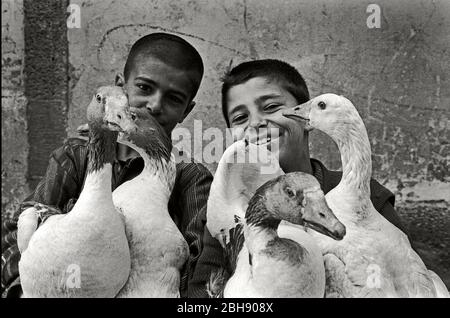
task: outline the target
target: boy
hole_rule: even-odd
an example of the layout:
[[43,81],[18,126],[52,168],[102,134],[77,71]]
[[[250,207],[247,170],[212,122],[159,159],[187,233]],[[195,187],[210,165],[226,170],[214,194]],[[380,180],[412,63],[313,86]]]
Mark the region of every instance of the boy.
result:
[[[162,126],[169,136],[176,125],[182,122],[193,108],[195,104],[193,100],[198,90],[203,74],[203,62],[198,52],[188,42],[174,35],[162,33],[153,33],[139,39],[131,48],[122,74],[116,76],[116,85],[123,87],[128,96],[130,107],[146,108]],[[52,153],[46,174],[35,190],[25,201],[12,219],[3,225],[2,250],[2,270],[1,287],[8,297],[20,296],[21,292],[18,265],[20,255],[16,240],[18,215],[36,203],[55,206],[65,213],[71,208],[81,192],[86,173],[87,161],[87,142],[78,138],[71,138],[63,146]],[[187,291],[187,278],[191,271],[201,249],[204,225],[198,216],[206,204],[212,177],[209,171],[200,163],[177,163],[177,174],[175,186],[169,204],[169,212],[188,243],[191,254],[182,277],[180,290],[182,297]],[[133,178],[141,172],[143,167],[143,160],[131,149],[122,144],[117,144],[117,159],[113,166],[112,184],[114,189],[124,182]]]
[[[279,163],[285,173],[300,171],[314,175],[318,180],[325,194],[339,184],[342,172],[330,171],[319,161],[309,157],[308,132],[297,122],[291,119],[283,118],[282,111],[308,101],[309,93],[303,78],[295,68],[284,62],[276,60],[259,60],[240,64],[225,75],[222,88],[222,110],[228,127],[247,130],[248,128],[269,130],[274,127],[279,129]],[[189,283],[189,297],[207,297],[205,287],[211,272],[221,266],[224,261],[222,248],[218,241],[214,239],[206,228],[204,232],[204,248],[198,260],[193,278]],[[371,185],[371,199],[376,209],[391,222],[404,231],[399,219],[394,209],[394,195],[373,179]]]

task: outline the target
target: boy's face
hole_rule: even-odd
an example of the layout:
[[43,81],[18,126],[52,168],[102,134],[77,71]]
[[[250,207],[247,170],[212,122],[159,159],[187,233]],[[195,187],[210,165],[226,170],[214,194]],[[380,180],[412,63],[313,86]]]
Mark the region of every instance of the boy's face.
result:
[[[299,155],[305,152],[308,146],[308,138],[303,125],[298,122],[283,116],[282,111],[288,108],[292,108],[298,104],[294,96],[284,89],[274,81],[269,81],[263,77],[255,77],[242,84],[231,87],[227,94],[227,110],[230,127],[243,129],[245,132],[252,128],[257,130],[263,128],[261,131],[278,128],[279,132],[279,157],[280,165],[285,171],[287,167],[292,166],[292,162],[300,159]],[[271,139],[271,144],[275,141]]]
[[116,85],[123,86],[128,96],[130,107],[143,108],[147,108],[166,132],[170,136],[177,123],[181,123],[186,117],[192,109],[195,104],[192,100],[193,84],[188,71],[180,70],[165,63],[158,59],[151,57],[140,57],[135,60],[126,82],[120,73],[116,78]]

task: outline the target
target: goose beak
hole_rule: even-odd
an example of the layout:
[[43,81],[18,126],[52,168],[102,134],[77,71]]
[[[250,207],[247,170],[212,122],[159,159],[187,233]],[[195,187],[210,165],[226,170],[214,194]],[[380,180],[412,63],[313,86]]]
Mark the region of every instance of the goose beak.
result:
[[127,133],[136,132],[137,128],[135,121],[135,115],[128,110],[122,110],[112,113],[114,114],[107,114],[105,120],[109,129],[113,131],[123,132]]
[[304,225],[320,233],[328,236],[336,240],[342,240],[346,233],[346,228],[337,218],[327,204],[324,195],[322,191],[306,192],[305,197],[306,202],[303,214],[303,219]]
[[310,118],[311,104],[310,102],[306,102],[306,103],[296,106],[293,108],[286,110],[282,112],[282,115],[288,118],[298,121],[306,122],[305,125],[305,130],[310,131],[314,128],[309,124]]
[[133,133],[137,131],[137,127],[135,123],[133,122],[125,122],[120,123],[121,132],[128,133]]
[[123,132],[128,133],[133,133],[137,132],[138,127],[135,121],[136,119],[136,115],[135,113],[131,111],[128,111],[124,114],[126,115],[122,117],[119,124]]

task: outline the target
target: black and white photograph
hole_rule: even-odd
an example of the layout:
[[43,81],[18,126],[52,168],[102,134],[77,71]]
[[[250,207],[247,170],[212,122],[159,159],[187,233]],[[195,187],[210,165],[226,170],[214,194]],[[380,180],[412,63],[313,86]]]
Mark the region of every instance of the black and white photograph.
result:
[[196,313],[202,315],[239,312],[280,313],[283,307],[276,299],[315,298],[450,298],[450,0],[2,0],[2,131],[1,298],[180,298],[166,307],[168,313]]

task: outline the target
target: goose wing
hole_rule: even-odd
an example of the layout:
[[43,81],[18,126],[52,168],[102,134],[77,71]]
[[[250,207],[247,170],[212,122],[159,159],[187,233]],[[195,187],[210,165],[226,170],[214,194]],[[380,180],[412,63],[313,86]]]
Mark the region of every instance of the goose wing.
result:
[[23,253],[27,247],[33,235],[38,228],[39,224],[44,222],[50,217],[57,215],[63,215],[63,213],[67,213],[61,211],[56,207],[39,203],[36,203],[35,205],[25,210],[20,214],[17,225],[17,243],[20,253]]
[[[403,254],[403,257],[397,257],[398,262],[392,266],[397,266],[397,270],[394,272],[398,274],[394,277],[396,286],[403,286],[404,292],[409,297],[434,298],[438,296],[442,285],[438,284],[440,279],[437,275],[433,273],[430,276],[430,271],[428,270],[418,254],[412,249],[408,240],[406,237],[401,237],[401,244],[396,255]],[[438,286],[436,289],[436,282]]]
[[[438,277],[430,274],[421,258],[412,248],[407,236],[397,228],[384,219],[380,219],[382,232],[378,233],[378,239],[374,240],[378,246],[376,257],[380,260],[379,264],[384,264],[382,268],[385,273],[384,277],[388,280],[391,286],[391,292],[387,295],[390,297],[426,297],[426,298],[438,296],[441,285],[433,278]],[[437,282],[438,287],[434,286]]]
[[386,290],[381,288],[381,269],[375,264],[371,264],[368,258],[364,257],[354,257],[342,258],[339,254],[329,253],[324,255],[324,259],[326,278],[326,283],[325,298],[375,298],[386,297]]
[[449,292],[446,287],[446,286],[442,280],[436,273],[431,270],[428,270],[428,273],[433,282],[436,289],[437,297],[440,298],[450,298],[450,296]]
[[366,245],[356,244],[350,244],[351,246],[336,248],[329,252],[324,254],[326,273],[326,297],[356,297],[360,298],[381,297],[433,297],[440,296],[445,297],[447,290],[438,276],[428,270],[420,258],[411,247],[405,235],[388,235],[384,234],[375,240],[369,240]]
[[238,255],[242,248],[245,240],[244,235],[244,225],[240,217],[236,216],[235,217],[236,226],[229,231],[229,235],[230,237],[229,241],[225,246],[224,252],[225,256],[228,273],[233,274],[235,273]]

